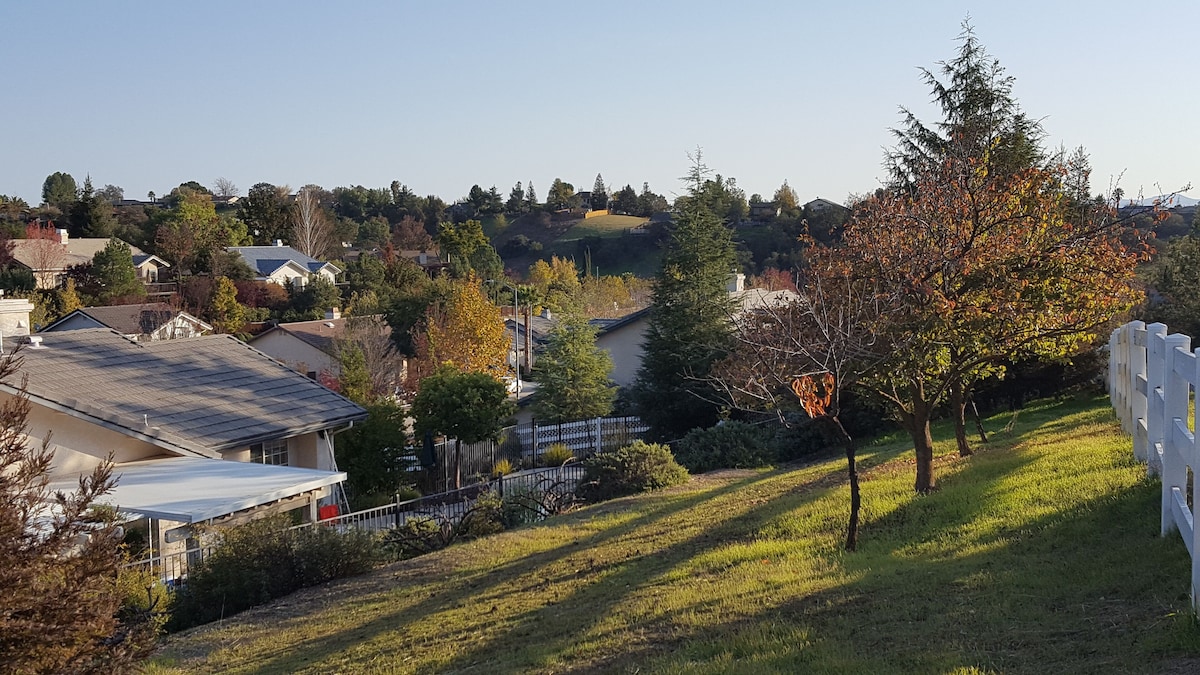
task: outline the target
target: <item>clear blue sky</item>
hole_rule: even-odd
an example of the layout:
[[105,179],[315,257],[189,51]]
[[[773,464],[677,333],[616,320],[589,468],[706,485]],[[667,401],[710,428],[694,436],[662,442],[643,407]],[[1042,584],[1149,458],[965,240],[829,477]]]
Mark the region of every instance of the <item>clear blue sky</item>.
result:
[[954,56],[961,21],[969,14],[981,41],[1016,80],[1015,93],[1027,114],[1042,119],[1050,145],[1085,146],[1092,156],[1093,191],[1105,191],[1119,175],[1126,194],[1156,194],[1200,181],[1200,87],[1196,86],[1200,2],[1019,1],[991,2],[614,2],[597,3],[527,2],[403,2],[5,3],[0,12],[6,96],[0,106],[0,191],[37,204],[43,179],[56,170],[124,187],[128,198],[165,193],[183,181],[231,178],[244,193],[253,183],[388,186],[393,179],[453,202],[477,183],[506,193],[516,181],[532,181],[542,198],[555,176],[589,190],[598,171],[614,187],[646,181],[659,193],[677,193],[690,150],[702,146],[706,163],[750,193],[770,195],[786,178],[804,200],[819,196],[839,201],[878,186],[882,153],[902,104],[933,118],[918,70]]

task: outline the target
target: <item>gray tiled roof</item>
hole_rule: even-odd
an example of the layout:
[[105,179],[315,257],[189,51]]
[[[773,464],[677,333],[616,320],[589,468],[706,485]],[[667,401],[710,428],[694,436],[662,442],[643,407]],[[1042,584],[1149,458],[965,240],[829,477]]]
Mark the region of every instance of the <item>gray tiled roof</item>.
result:
[[226,250],[240,254],[245,262],[262,276],[269,276],[288,262],[294,262],[302,268],[314,273],[327,265],[340,272],[336,266],[318,260],[302,253],[288,246],[245,246],[243,247],[230,247]]
[[[134,335],[151,333],[174,319],[180,312],[166,303],[144,303],[137,304],[79,308],[76,312],[83,314],[106,326],[126,335]],[[52,329],[54,324],[46,328]]]
[[110,329],[88,329],[45,334],[42,348],[21,350],[24,361],[19,374],[28,376],[27,389],[31,399],[57,405],[70,414],[90,418],[119,431],[212,457],[217,451],[242,447],[264,440],[302,434],[365,418],[366,411],[351,401],[276,362],[233,337],[221,335],[133,344]]

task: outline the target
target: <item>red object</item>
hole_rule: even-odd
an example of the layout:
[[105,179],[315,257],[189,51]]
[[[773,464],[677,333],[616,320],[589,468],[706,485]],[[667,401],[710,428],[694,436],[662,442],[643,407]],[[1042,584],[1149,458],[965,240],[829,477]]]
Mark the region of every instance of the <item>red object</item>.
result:
[[318,519],[322,521],[338,517],[339,515],[339,506],[336,504],[330,504],[332,505],[320,506],[318,512]]

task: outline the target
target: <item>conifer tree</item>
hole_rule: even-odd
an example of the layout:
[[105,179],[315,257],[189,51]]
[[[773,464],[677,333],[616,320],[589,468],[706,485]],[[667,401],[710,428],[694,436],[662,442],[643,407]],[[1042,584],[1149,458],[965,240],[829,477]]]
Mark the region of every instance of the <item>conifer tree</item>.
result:
[[651,435],[658,440],[669,440],[680,437],[693,428],[710,426],[716,422],[718,410],[709,384],[705,382],[713,363],[723,358],[731,343],[730,319],[732,308],[727,284],[735,264],[734,249],[730,231],[700,197],[709,172],[698,151],[686,180],[689,195],[670,233],[654,283],[654,298],[650,310],[642,363],[632,390],[632,397],[637,414],[651,427]]
[[596,331],[582,315],[569,313],[561,317],[551,335],[545,352],[538,360],[539,384],[534,401],[534,414],[539,418],[555,422],[561,422],[605,416],[611,412],[615,389],[608,378],[613,363],[608,353],[596,346]]
[[114,237],[109,240],[105,248],[94,255],[92,264],[93,272],[100,286],[100,300],[106,303],[131,296],[144,297],[146,292],[145,287],[138,278],[136,269],[134,265],[129,245]]

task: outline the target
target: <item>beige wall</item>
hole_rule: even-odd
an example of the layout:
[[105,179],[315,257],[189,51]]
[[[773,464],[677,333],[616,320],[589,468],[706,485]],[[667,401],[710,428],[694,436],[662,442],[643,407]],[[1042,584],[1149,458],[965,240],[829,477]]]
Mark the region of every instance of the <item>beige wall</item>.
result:
[[609,377],[619,386],[628,386],[632,384],[640,367],[644,350],[643,345],[645,332],[648,324],[644,317],[609,333],[598,336],[596,342],[598,347],[608,352],[613,362],[613,368]]
[[[333,467],[332,451],[327,440],[320,438],[317,432],[288,438],[288,456],[289,466],[330,471]],[[251,452],[249,446],[222,452],[222,459],[226,460],[247,462],[251,461]]]
[[[55,452],[52,478],[89,472],[103,460],[109,451],[113,452],[116,463],[129,462],[166,454],[166,451],[152,444],[33,403],[28,419],[29,433],[32,443],[39,443],[49,435],[51,448]],[[12,395],[0,392],[0,401],[7,401]]]
[[296,371],[306,375],[309,371],[326,372],[336,378],[340,372],[340,366],[333,357],[305,342],[280,330],[266,333],[252,342],[251,346]]

